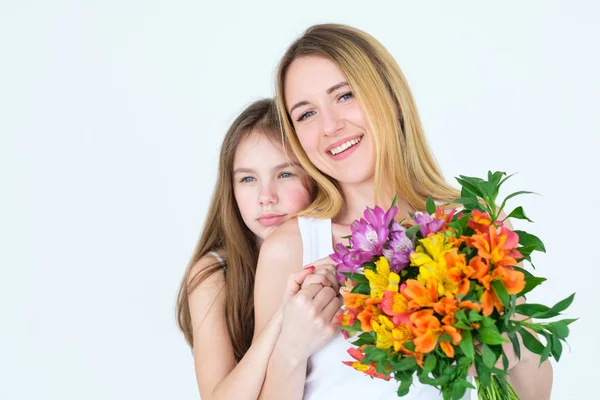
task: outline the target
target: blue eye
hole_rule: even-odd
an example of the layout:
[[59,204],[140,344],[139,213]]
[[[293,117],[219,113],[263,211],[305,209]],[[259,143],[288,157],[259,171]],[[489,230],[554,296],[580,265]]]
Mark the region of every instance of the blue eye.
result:
[[297,120],[297,122],[300,122],[308,118],[314,114],[314,112],[312,111],[308,111],[300,116]]
[[349,92],[342,95],[337,99],[342,100],[349,100],[353,98],[353,93],[351,92]]
[[245,177],[241,179],[240,182],[247,183],[249,183],[255,181],[255,178],[253,177]]
[[279,175],[280,178],[289,178],[294,176],[294,174],[289,172],[284,172]]

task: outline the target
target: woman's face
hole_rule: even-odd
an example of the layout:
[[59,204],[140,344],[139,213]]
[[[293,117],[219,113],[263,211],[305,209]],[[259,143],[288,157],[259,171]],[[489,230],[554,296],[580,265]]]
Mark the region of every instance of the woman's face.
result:
[[253,131],[239,143],[235,153],[233,167],[233,186],[235,199],[244,222],[249,229],[262,241],[281,224],[306,207],[311,199],[306,183],[306,175],[297,162],[292,161],[260,131]]
[[373,181],[375,166],[375,148],[364,113],[355,98],[345,76],[335,63],[326,58],[315,56],[297,57],[290,65],[284,79],[285,104],[293,122],[297,137],[310,160],[319,170],[341,183],[356,184]]

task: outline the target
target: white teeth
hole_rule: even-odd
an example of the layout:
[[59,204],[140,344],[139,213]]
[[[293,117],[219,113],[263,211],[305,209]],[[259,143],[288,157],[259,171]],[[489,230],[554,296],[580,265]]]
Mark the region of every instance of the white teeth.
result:
[[340,153],[358,143],[362,140],[362,136],[358,138],[354,139],[344,143],[341,145],[335,148],[330,150],[331,155],[336,155]]

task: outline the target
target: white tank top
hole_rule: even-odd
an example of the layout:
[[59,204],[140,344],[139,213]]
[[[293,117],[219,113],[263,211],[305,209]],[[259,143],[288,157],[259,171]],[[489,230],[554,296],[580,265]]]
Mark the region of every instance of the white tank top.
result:
[[[408,395],[398,399],[397,392],[399,383],[394,380],[386,381],[379,379],[373,379],[342,363],[342,361],[354,361],[347,351],[351,346],[350,342],[344,339],[340,332],[336,337],[323,348],[311,356],[308,361],[308,368],[304,391],[304,400],[327,400],[331,399],[360,400],[368,399],[373,400],[383,399],[392,400],[437,400],[442,399],[440,392],[434,387],[422,385],[415,375],[413,384]],[[328,256],[333,253],[333,246],[332,225],[330,219],[322,219],[298,217],[298,223],[303,245],[303,265],[307,265],[317,260]],[[463,399],[469,399],[471,390],[468,390]]]

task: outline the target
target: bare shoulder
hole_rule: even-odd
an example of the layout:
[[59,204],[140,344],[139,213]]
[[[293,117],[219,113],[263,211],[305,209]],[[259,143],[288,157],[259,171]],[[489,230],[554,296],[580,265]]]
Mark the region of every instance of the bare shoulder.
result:
[[293,270],[301,268],[303,246],[297,219],[294,218],[287,221],[274,231],[265,241],[261,247],[258,266],[263,268],[275,265],[282,261],[286,261],[286,264],[297,260],[298,266]]
[[[195,289],[202,288],[222,287],[225,283],[224,270],[219,260],[212,254],[207,254],[202,257],[192,266],[188,280],[188,284],[194,285],[194,282],[201,278],[202,280]],[[222,252],[217,252],[223,259],[225,258]]]

